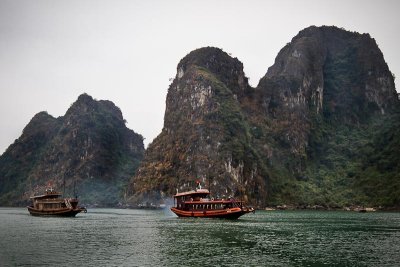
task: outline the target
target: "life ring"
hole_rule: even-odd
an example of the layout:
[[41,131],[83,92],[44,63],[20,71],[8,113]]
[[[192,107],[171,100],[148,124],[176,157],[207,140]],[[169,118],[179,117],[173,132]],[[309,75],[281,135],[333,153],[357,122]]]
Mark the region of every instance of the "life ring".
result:
[[211,200],[214,201],[214,198],[212,196]]

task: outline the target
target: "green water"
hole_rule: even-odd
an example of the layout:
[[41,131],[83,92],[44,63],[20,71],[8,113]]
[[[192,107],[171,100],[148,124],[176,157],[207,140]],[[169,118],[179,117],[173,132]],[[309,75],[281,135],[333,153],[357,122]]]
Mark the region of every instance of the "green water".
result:
[[100,209],[90,209],[87,214],[78,214],[76,218],[43,218],[30,216],[26,209],[12,208],[0,208],[0,266],[400,266],[400,213],[366,213],[344,212],[294,211],[262,211],[246,215],[235,221],[214,219],[177,218],[167,211]]

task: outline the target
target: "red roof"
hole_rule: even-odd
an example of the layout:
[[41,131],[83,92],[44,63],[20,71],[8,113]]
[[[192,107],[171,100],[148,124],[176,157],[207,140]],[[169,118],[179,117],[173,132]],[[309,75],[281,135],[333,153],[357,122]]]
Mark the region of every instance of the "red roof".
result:
[[197,189],[196,191],[194,190],[189,191],[180,193],[176,193],[178,194],[174,195],[174,197],[179,197],[191,195],[195,195],[202,194],[202,195],[206,194],[210,194],[209,190],[207,189]]

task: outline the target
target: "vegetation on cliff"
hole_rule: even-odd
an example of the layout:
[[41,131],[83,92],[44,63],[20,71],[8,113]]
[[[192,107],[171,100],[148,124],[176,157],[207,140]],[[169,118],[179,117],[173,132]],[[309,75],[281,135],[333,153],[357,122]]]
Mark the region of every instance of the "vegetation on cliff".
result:
[[144,153],[143,138],[126,127],[120,110],[110,101],[96,101],[86,94],[80,96],[63,117],[54,118],[44,112],[37,114],[25,128],[21,137],[15,141],[0,158],[0,205],[22,205],[38,185],[44,185],[51,181],[59,188],[66,187],[67,193],[72,193],[75,183],[83,202],[104,205],[114,205],[120,201],[129,201],[136,204],[143,202],[159,202],[179,191],[192,189],[196,180],[200,180],[218,197],[238,196],[258,207],[286,204],[301,207],[319,206],[333,208],[355,205],[400,207],[400,133],[400,102],[395,89],[394,79],[375,41],[369,35],[350,32],[334,27],[318,27],[312,26],[301,31],[279,52],[273,64],[255,89],[249,85],[241,62],[218,48],[207,47],[194,50],[179,62],[176,76],[168,90],[163,130]]
[[398,147],[400,138],[397,133],[399,102],[394,86],[393,78],[375,41],[369,35],[350,32],[334,27],[311,27],[303,30],[281,50],[272,66],[256,88],[250,87],[243,71],[243,64],[218,48],[206,47],[190,52],[178,65],[177,74],[168,91],[164,125],[162,132],[149,147],[137,174],[132,180],[129,189],[132,202],[150,199],[158,200],[179,190],[187,189],[196,178],[204,181],[216,196],[241,196],[258,206],[285,204],[300,206],[312,206],[339,207],[351,205],[399,206]]
[[71,106],[64,117],[54,118],[44,112],[37,114],[25,128],[21,137],[14,142],[0,158],[0,205],[18,205],[25,204],[34,191],[42,190],[50,182],[59,190],[65,190],[71,197],[75,190],[83,203],[105,206],[113,206],[124,199],[125,190],[128,180],[134,173],[143,156],[144,148],[142,136],[125,127],[121,111],[111,101],[97,101],[88,95],[83,93]]

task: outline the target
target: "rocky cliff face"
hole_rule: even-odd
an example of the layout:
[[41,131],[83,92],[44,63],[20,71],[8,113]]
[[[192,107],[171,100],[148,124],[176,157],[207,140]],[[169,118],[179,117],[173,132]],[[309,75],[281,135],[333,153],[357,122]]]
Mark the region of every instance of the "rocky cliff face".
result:
[[[179,62],[176,76],[168,91],[163,131],[147,149],[144,160],[130,185],[131,202],[146,199],[159,200],[174,193],[176,189],[181,190],[191,187],[196,179],[202,180],[215,195],[224,196],[244,195],[250,202],[259,206],[278,204],[339,206],[361,203],[382,203],[386,205],[397,205],[397,200],[385,201],[377,197],[368,196],[368,192],[360,183],[367,159],[365,149],[377,149],[375,140],[380,140],[389,133],[378,130],[395,123],[399,105],[392,76],[376,43],[368,34],[353,33],[334,27],[311,27],[303,30],[279,52],[274,64],[260,81],[256,88],[251,88],[243,72],[242,63],[219,49],[207,47],[193,51]],[[399,157],[391,150],[392,171],[400,168],[394,159]],[[370,181],[377,179],[385,171],[381,168]]]
[[[219,49],[210,47],[194,51],[179,62],[177,74],[168,91],[164,127],[161,134],[156,138],[146,151],[146,157],[133,182],[131,189],[135,194],[135,199],[160,199],[163,195],[170,196],[176,189],[181,190],[189,188],[194,185],[195,180],[198,179],[207,184],[216,195],[225,196],[235,194],[241,182],[256,184],[263,183],[263,179],[257,174],[257,167],[244,163],[244,158],[254,156],[248,141],[249,136],[247,123],[240,107],[238,99],[249,87],[240,62]],[[253,175],[242,182],[244,172]]]
[[126,127],[121,112],[111,101],[97,101],[88,95],[83,93],[70,108],[64,116],[56,119],[44,112],[38,113],[25,128],[21,137],[15,141],[0,158],[0,200],[2,205],[14,205],[25,202],[34,191],[50,182],[59,190],[63,190],[65,182],[66,193],[72,195],[75,187],[83,202],[102,205],[114,205],[123,198],[124,188],[129,177],[133,175],[144,153],[143,137]]
[[[282,192],[275,194],[277,201],[292,202],[299,204],[349,205],[355,202],[365,202],[368,197],[355,201],[359,196],[365,194],[354,184],[359,184],[359,158],[365,158],[362,147],[381,134],[375,127],[378,120],[383,125],[392,125],[399,109],[399,103],[396,93],[393,77],[375,41],[367,34],[360,34],[333,27],[310,27],[303,30],[279,52],[274,64],[260,81],[256,91],[261,113],[257,117],[259,121],[264,120],[262,126],[265,138],[256,138],[257,146],[267,145],[270,156],[275,172],[273,186],[283,187]],[[289,176],[281,175],[289,170]]]
[[361,34],[349,32],[333,27],[311,27],[302,31],[288,44],[280,51],[273,66],[269,68],[266,76],[259,81],[258,90],[263,92],[263,107],[267,116],[275,118],[278,125],[272,128],[279,129],[277,133],[291,148],[291,153],[305,156],[311,129],[313,125],[315,117],[356,125],[360,123],[367,122],[370,117],[378,113],[392,112],[398,105],[393,78],[375,41],[367,34]]

